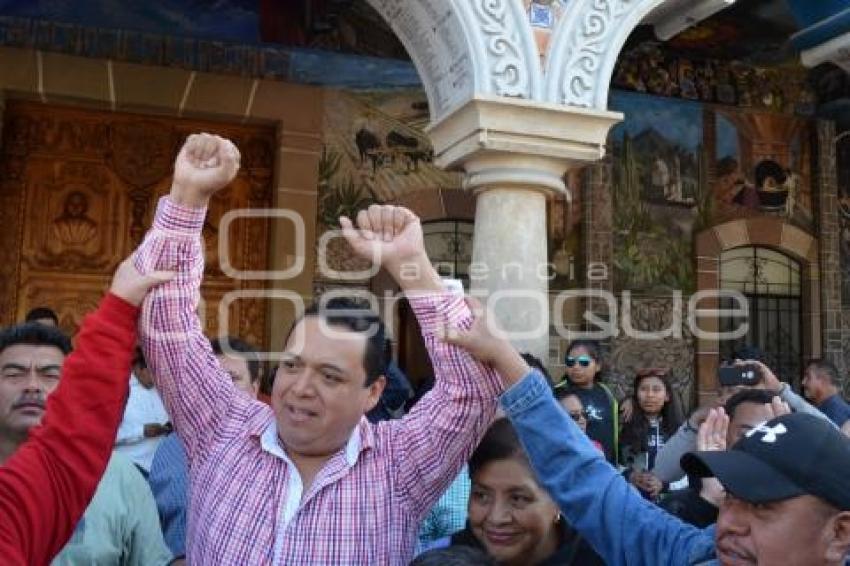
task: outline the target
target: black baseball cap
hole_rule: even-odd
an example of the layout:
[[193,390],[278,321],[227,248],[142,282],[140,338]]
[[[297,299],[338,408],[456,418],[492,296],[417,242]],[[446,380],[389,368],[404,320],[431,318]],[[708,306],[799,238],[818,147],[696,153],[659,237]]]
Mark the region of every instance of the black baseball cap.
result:
[[766,503],[806,495],[816,496],[841,510],[850,510],[850,481],[847,474],[850,469],[850,440],[829,422],[808,414],[794,413],[775,418],[749,431],[727,451],[717,451],[689,453],[682,457],[681,465],[689,475],[717,478],[727,491],[739,499],[753,503]]

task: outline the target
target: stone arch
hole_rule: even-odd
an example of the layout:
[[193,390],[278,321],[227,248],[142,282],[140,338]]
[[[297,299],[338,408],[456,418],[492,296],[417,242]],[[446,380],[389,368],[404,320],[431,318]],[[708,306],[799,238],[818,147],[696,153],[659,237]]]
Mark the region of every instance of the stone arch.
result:
[[[821,351],[821,310],[818,257],[819,247],[817,239],[807,232],[776,217],[757,217],[746,219],[732,220],[702,231],[695,236],[695,251],[697,278],[697,291],[719,289],[720,259],[723,252],[737,247],[748,246],[768,247],[783,253],[800,262],[802,283],[802,353],[804,358],[818,356]],[[700,401],[713,396],[716,390],[716,372],[719,362],[719,346],[716,340],[697,339],[695,365]],[[718,319],[702,319],[701,327],[715,332],[718,327]],[[708,299],[700,303],[700,308],[715,308]]]
[[546,81],[544,99],[549,102],[606,110],[608,94],[612,74],[621,50],[632,31],[651,13],[662,5],[674,0],[638,0],[631,2],[604,2],[597,0],[574,0],[570,4],[568,13],[563,17],[553,35],[546,64]]
[[515,0],[430,0],[426,2],[399,2],[395,0],[368,0],[369,4],[387,21],[407,50],[422,80],[428,98],[432,124],[479,93],[530,99],[540,98],[544,87],[538,50],[522,3]]

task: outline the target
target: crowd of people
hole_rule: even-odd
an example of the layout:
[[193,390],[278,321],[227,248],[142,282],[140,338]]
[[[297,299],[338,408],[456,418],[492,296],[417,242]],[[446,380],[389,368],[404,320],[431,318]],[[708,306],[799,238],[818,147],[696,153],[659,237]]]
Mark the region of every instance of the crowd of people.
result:
[[541,361],[513,349],[484,304],[447,289],[426,255],[420,220],[405,208],[376,204],[339,223],[355,255],[377,260],[409,299],[434,367],[434,386],[410,408],[411,388],[389,357],[385,327],[377,315],[355,301],[338,297],[306,309],[288,330],[267,399],[258,399],[261,365],[256,348],[237,337],[205,337],[197,311],[203,268],[202,229],[209,200],[237,175],[240,154],[232,143],[215,135],[191,135],[177,156],[171,193],[160,201],[152,226],[140,247],[118,267],[107,295],[83,323],[73,348],[49,308],[36,309],[21,323],[0,332],[0,563],[14,565],[69,564],[164,565],[168,564],[443,565],[745,564],[844,565],[850,555],[850,407],[841,396],[839,371],[827,360],[811,360],[801,378],[805,399],[780,380],[752,349],[730,363],[752,379],[723,385],[714,404],[683,415],[667,368],[646,368],[635,372],[630,396],[619,399],[601,377],[604,357],[598,343],[582,340],[568,345],[565,376],[552,380]]

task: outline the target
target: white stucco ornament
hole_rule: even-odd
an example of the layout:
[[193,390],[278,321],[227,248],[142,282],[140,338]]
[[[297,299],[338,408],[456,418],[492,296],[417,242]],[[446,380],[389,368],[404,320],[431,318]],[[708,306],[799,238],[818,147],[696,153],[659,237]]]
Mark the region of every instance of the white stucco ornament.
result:
[[606,110],[610,81],[617,58],[628,36],[638,24],[657,13],[664,6],[681,0],[550,0],[561,4],[562,16],[553,29],[544,66],[524,0],[367,0],[388,21],[408,51],[422,78],[430,103],[432,124],[478,95],[493,95],[582,108]]

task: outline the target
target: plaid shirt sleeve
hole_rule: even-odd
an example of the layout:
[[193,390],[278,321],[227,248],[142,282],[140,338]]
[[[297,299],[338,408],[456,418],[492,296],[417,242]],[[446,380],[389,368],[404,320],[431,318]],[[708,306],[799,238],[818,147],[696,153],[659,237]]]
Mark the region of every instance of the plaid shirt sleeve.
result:
[[178,206],[165,197],[159,201],[153,225],[135,255],[135,266],[143,274],[156,270],[176,271],[174,279],[153,289],[144,301],[139,326],[142,348],[173,424],[183,440],[190,461],[202,458],[230,412],[240,401],[230,377],[220,367],[203,332],[197,311],[204,268],[201,232],[207,210]]
[[446,323],[459,328],[469,328],[474,318],[463,298],[448,293],[412,296],[409,299],[418,321],[435,371],[435,386],[403,419],[389,423],[393,432],[392,440],[398,461],[405,464],[398,466],[398,479],[411,510],[418,517],[423,517],[457,475],[493,419],[499,395],[503,389],[500,378],[493,369],[478,362],[464,350],[441,341],[435,335],[436,329]]

